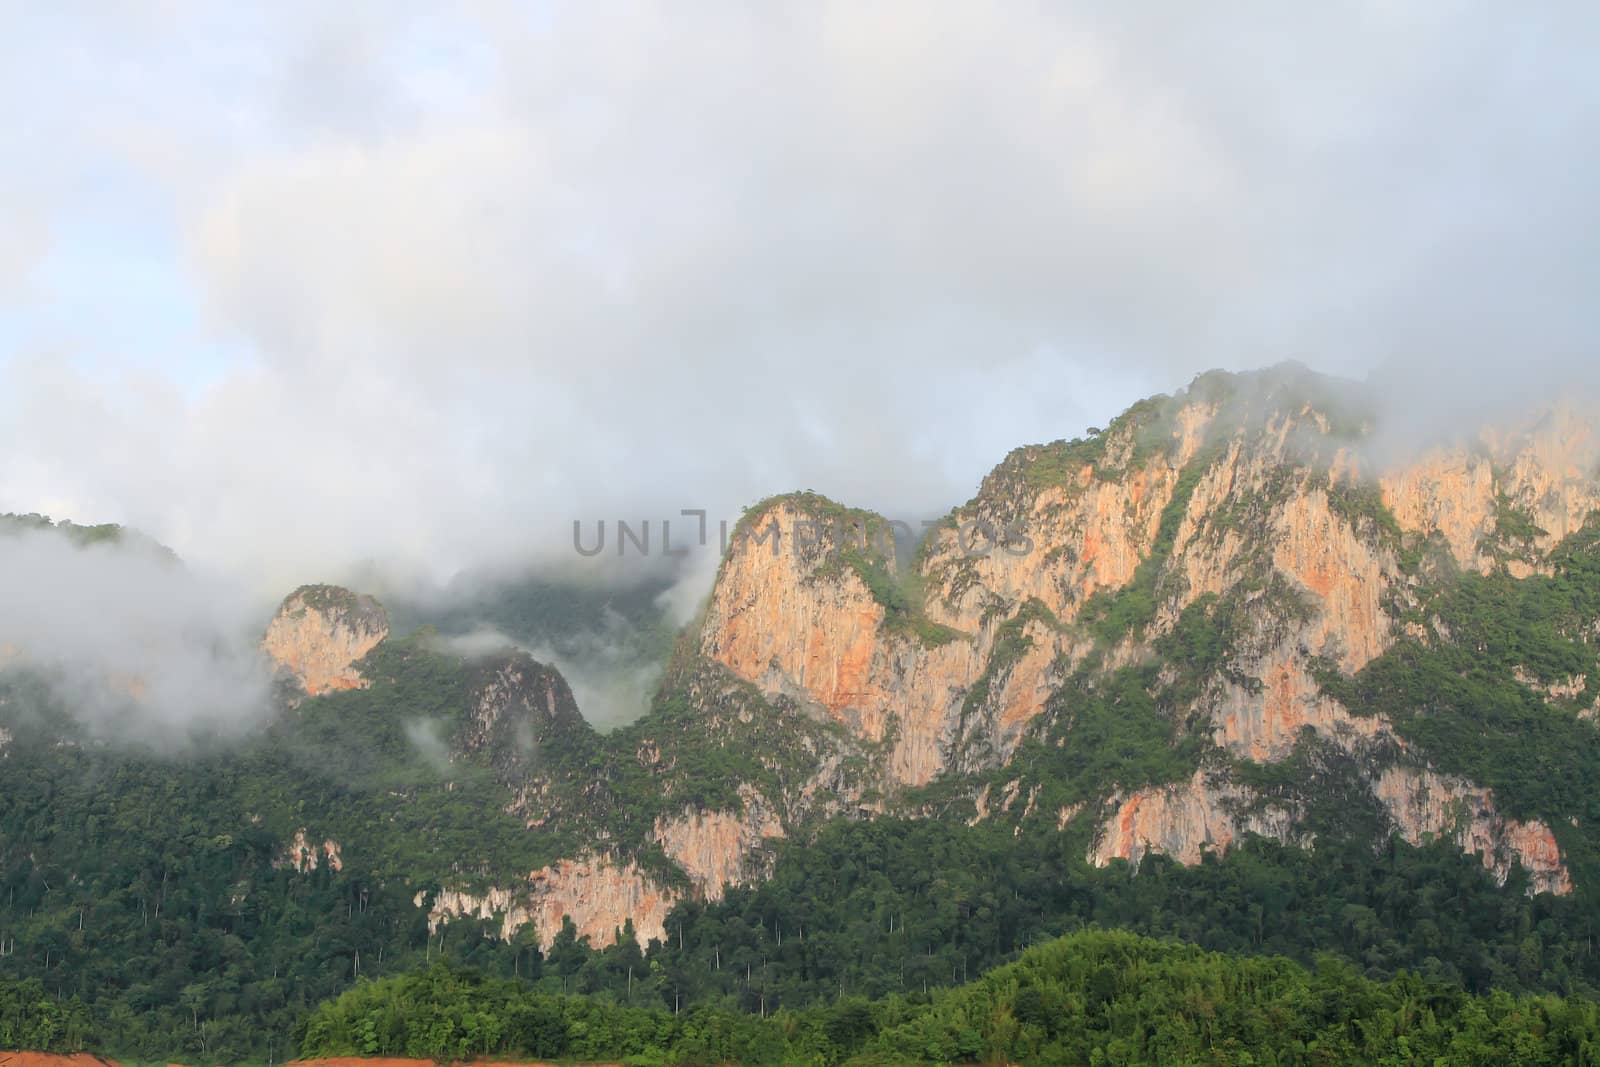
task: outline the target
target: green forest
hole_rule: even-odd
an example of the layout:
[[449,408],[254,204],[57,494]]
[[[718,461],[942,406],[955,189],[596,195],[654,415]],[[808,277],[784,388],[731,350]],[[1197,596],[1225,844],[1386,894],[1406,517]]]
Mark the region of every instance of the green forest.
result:
[[441,964],[409,976],[363,983],[312,1013],[299,1033],[304,1055],[403,1055],[448,1060],[492,1055],[611,1060],[642,1064],[915,1064],[919,1063],[1138,1064],[1211,1063],[1300,1064],[1478,1063],[1585,1064],[1600,1052],[1600,1005],[1582,999],[1468,995],[1457,987],[1404,972],[1389,981],[1372,981],[1338,957],[1324,956],[1310,969],[1279,957],[1239,958],[1128,934],[1093,931],[1045,942],[971,982],[928,995],[897,996],[878,1001],[846,996],[808,1009],[755,1016],[714,1006],[674,1012],[604,999],[539,992],[523,982],[488,979]]
[[[1588,998],[1468,993],[1455,984],[1404,971],[1387,980],[1370,979],[1343,957],[1323,953],[1309,967],[1279,956],[1241,957],[1127,933],[1090,930],[1050,940],[960,986],[875,1000],[852,996],[756,1015],[717,1003],[670,1010],[648,999],[562,993],[549,980],[504,978],[442,960],[395,977],[364,980],[309,1012],[295,1027],[294,1044],[302,1057],[407,1056],[448,1062],[490,1057],[633,1064],[856,1065],[1020,1063],[1044,1065],[1231,1064],[1591,1064],[1600,1056],[1600,1006]],[[52,998],[37,980],[0,980],[0,1045],[70,1050],[106,1036],[92,1025],[81,1000]]]

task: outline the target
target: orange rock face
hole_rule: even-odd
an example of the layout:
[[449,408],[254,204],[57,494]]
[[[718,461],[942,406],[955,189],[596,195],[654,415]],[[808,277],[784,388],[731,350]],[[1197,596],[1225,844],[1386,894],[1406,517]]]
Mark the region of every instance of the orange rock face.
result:
[[704,811],[689,808],[673,819],[658,819],[653,835],[668,857],[684,869],[701,899],[720,901],[727,887],[747,884],[766,873],[765,866],[754,859],[752,853],[765,841],[784,837],[784,828],[776,813],[761,795],[746,785],[740,791],[744,807],[743,813]]
[[[885,784],[920,785],[942,775],[1005,762],[1051,695],[1095,645],[1076,622],[1091,596],[1127,588],[1166,536],[1153,620],[1139,637],[1104,651],[1103,671],[1142,661],[1200,598],[1271,588],[1272,600],[1251,591],[1236,619],[1228,672],[1207,681],[1192,711],[1209,719],[1216,742],[1234,756],[1265,762],[1284,759],[1307,728],[1358,755],[1393,735],[1380,719],[1355,715],[1319,690],[1315,670],[1358,672],[1393,646],[1414,579],[1400,568],[1400,536],[1438,537],[1462,565],[1483,570],[1506,554],[1489,546],[1508,506],[1524,511],[1542,533],[1509,555],[1513,575],[1538,569],[1537,555],[1579,527],[1600,502],[1600,440],[1592,420],[1559,413],[1518,431],[1488,435],[1476,446],[1437,451],[1373,477],[1377,464],[1312,408],[1241,420],[1198,398],[1171,404],[1155,438],[1127,429],[1107,434],[1098,457],[1035,486],[1017,478],[954,513],[958,522],[1024,523],[1031,549],[969,557],[960,530],[937,530],[918,563],[925,618],[960,635],[939,644],[887,624],[888,613],[857,574],[820,556],[744,543],[729,550],[700,633],[700,651],[773,697],[786,696],[871,742],[890,741],[883,765]],[[1235,815],[1245,798],[1231,786],[1199,776],[1179,788],[1139,791],[1117,799],[1092,855],[1096,862],[1157,849],[1191,862],[1203,847],[1224,848],[1245,831],[1294,838],[1292,814]],[[1523,856],[1539,887],[1561,892],[1569,883],[1549,828],[1488,817],[1458,842],[1489,857]],[[1371,787],[1408,837],[1434,832],[1434,809],[1405,802],[1376,776]],[[786,537],[809,516],[787,498],[758,519]],[[1031,603],[1044,608],[1020,628],[1026,642],[997,656],[1008,622]],[[1407,621],[1408,632],[1448,639],[1446,631]],[[1541,692],[1566,693],[1581,682],[1557,680]],[[729,826],[727,848],[749,848]],[[1463,798],[1477,787],[1456,783]]]
[[1142,790],[1112,801],[1112,809],[1087,857],[1091,863],[1103,867],[1115,857],[1135,862],[1151,851],[1168,855],[1185,864],[1196,864],[1207,850],[1222,853],[1240,836],[1250,833],[1286,841],[1295,840],[1290,813],[1273,809],[1241,816],[1233,809],[1248,798],[1247,792],[1229,784],[1209,780],[1204,773],[1197,771],[1191,780],[1180,785]]
[[1212,717],[1215,741],[1231,753],[1258,762],[1274,762],[1288,756],[1304,727],[1310,726],[1323,736],[1345,739],[1372,738],[1385,731],[1377,719],[1356,717],[1321,692],[1296,650],[1281,646],[1264,657],[1258,669],[1259,690],[1250,690],[1236,684],[1228,684]]
[[530,873],[525,884],[506,888],[490,888],[478,893],[444,889],[430,901],[419,892],[416,905],[427,905],[430,930],[435,932],[451,918],[500,919],[502,939],[509,940],[523,927],[532,924],[541,946],[549,947],[569,917],[580,935],[597,948],[614,944],[618,933],[631,919],[640,947],[665,937],[665,919],[678,897],[656,884],[631,863],[620,864],[605,856],[590,856],[575,860],[565,860]]
[[327,868],[335,872],[342,871],[343,865],[340,843],[328,838],[319,845],[308,838],[306,829],[301,827],[273,865],[292,869],[299,873],[307,873],[316,870],[325,863]]
[[294,592],[287,597],[269,625],[260,647],[268,658],[308,696],[363,687],[366,683],[354,665],[389,634],[387,614],[377,601],[328,586],[308,586]]
[[1448,837],[1458,842],[1465,852],[1480,854],[1485,867],[1493,872],[1502,885],[1508,879],[1513,860],[1529,872],[1534,892],[1570,893],[1572,884],[1553,834],[1543,823],[1512,820],[1497,813],[1491,791],[1457,778],[1409,768],[1391,767],[1383,771],[1374,789],[1407,841],[1416,845],[1431,837]]
[[1600,504],[1600,487],[1593,476],[1600,457],[1600,436],[1594,421],[1567,410],[1556,410],[1529,427],[1512,431],[1486,431],[1478,443],[1433,451],[1420,460],[1386,473],[1381,480],[1384,501],[1404,529],[1440,534],[1461,566],[1486,572],[1494,561],[1483,549],[1483,540],[1495,532],[1498,506],[1502,494],[1510,504],[1526,510],[1542,533],[1533,546],[1542,552],[1580,528],[1591,511]]
[[[559,862],[531,873],[524,884],[480,890],[443,889],[430,901],[421,893],[415,903],[428,906],[430,929],[435,931],[454,917],[499,920],[501,937],[508,940],[524,927],[532,924],[541,945],[549,945],[568,917],[595,948],[611,945],[630,920],[640,947],[665,937],[665,918],[681,898],[679,893],[658,884],[633,864],[605,856],[591,855]],[[747,884],[768,874],[768,863],[759,850],[764,842],[784,836],[781,820],[766,799],[747,786],[740,788],[743,812],[706,811],[688,807],[676,817],[657,820],[653,840],[687,873],[698,899],[719,901],[729,887]],[[317,853],[308,845],[310,867],[316,867]]]

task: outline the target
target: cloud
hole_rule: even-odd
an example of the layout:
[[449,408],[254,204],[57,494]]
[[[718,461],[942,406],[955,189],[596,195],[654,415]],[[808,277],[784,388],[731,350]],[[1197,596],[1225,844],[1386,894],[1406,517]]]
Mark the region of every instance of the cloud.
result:
[[609,628],[568,634],[559,650],[550,643],[522,644],[490,626],[479,626],[463,633],[440,636],[432,644],[442,652],[472,661],[511,651],[524,651],[541,663],[554,665],[568,684],[585,719],[597,728],[608,729],[635,720],[648,706],[662,675],[662,666],[656,657],[640,653],[638,637],[619,616]]
[[[1200,370],[1298,359],[1335,374],[1376,375],[1406,419],[1441,421],[1594,378],[1600,95],[1589,67],[1600,19],[1576,2],[1496,19],[1469,5],[1435,1],[1397,11],[1362,2],[1231,15],[1188,8],[933,4],[700,5],[687,9],[479,4],[446,18],[412,6],[284,7],[250,17],[176,4],[164,14],[36,18],[4,85],[38,132],[22,164],[111,178],[70,186],[67,198],[112,198],[127,174],[166,193],[177,255],[158,263],[194,293],[196,341],[239,353],[210,375],[120,360],[118,333],[79,328],[68,346],[0,361],[0,505],[138,522],[192,558],[230,568],[275,591],[369,560],[447,575],[497,559],[569,560],[571,522],[674,517],[685,507],[728,517],[768,493],[806,487],[914,520],[968,497],[982,473],[1014,444],[1077,434],[1143,394],[1174,389]],[[66,59],[105,69],[94,99],[41,91]]]
[[0,615],[0,672],[23,672],[43,681],[65,709],[95,736],[168,745],[193,731],[234,737],[261,723],[269,712],[267,672],[256,651],[260,605],[228,582],[206,578],[138,540],[79,547],[54,530],[0,534],[0,585],[6,596]]

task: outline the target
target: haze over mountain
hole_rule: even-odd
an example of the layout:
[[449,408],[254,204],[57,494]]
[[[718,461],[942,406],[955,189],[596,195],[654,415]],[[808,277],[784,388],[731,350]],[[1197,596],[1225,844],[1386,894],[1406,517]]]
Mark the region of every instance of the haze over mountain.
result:
[[[299,1049],[397,1051],[398,1023],[467,983],[447,958],[511,980],[496,996],[568,996],[537,1030],[416,1027],[407,1047],[646,1055],[655,1062],[698,1062],[596,1021],[624,1004],[713,1018],[724,1035],[781,1009],[786,1040],[821,1041],[833,1063],[945,987],[1087,922],[1180,938],[1238,955],[1335,953],[1437,1006],[1485,996],[1499,1022],[1567,1050],[1600,1042],[1595,935],[1600,799],[1600,413],[1567,405],[1395,465],[1374,464],[1366,444],[1381,438],[1373,392],[1288,364],[1249,374],[1207,373],[1170,395],[1144,399],[1088,437],[1013,448],[920,544],[892,538],[889,519],[804,490],[767,498],[740,520],[705,608],[678,631],[660,618],[660,588],[465,582],[458,599],[388,606],[356,589],[303,584],[260,621],[259,657],[242,656],[193,602],[163,598],[191,581],[171,555],[120,530],[7,519],[0,551],[28,568],[42,545],[83,572],[59,587],[75,596],[117,577],[111,551],[161,567],[155,588],[107,597],[103,631],[14,629],[0,676],[1,987],[23,1025],[65,1013],[60,1046],[256,1055],[288,1032]],[[117,663],[164,675],[171,634],[220,663],[271,666],[274,685],[229,735],[205,718],[173,723],[158,687]],[[585,714],[587,694],[525,648],[542,641],[573,654],[598,637],[656,670],[635,682],[650,704],[633,722]],[[1045,1038],[986,1022],[951,1028],[952,1049],[1000,1048]],[[394,977],[439,959],[434,969],[311,1009],[361,977]],[[1428,1040],[1452,1042],[1484,1021],[1468,1011]],[[115,731],[87,692],[120,694]],[[771,1048],[740,1053],[750,1062],[790,1062]]]
[[1575,1],[1504,13],[1452,0],[1264,9],[829,1],[807,4],[209,4],[11,5],[0,53],[0,861],[0,1047],[110,1053],[141,1062],[281,1062],[292,1055],[838,1067],[965,1062],[1592,1062],[1600,1058],[1600,451],[1600,75],[1600,13]]

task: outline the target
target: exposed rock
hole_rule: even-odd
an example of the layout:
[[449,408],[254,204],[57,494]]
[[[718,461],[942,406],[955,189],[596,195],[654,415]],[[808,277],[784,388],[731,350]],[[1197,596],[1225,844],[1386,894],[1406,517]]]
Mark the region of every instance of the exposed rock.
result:
[[1372,738],[1386,731],[1378,719],[1353,716],[1336,701],[1322,693],[1297,651],[1285,645],[1274,650],[1258,664],[1254,689],[1232,681],[1223,687],[1221,699],[1212,716],[1215,740],[1232,754],[1258,762],[1272,762],[1288,757],[1303,729],[1309,726],[1325,737],[1347,743],[1357,738]]
[[[1396,738],[1382,718],[1355,715],[1320,690],[1317,671],[1358,672],[1387,651],[1402,631],[1424,642],[1452,639],[1442,619],[1399,621],[1416,578],[1401,566],[1401,548],[1433,537],[1463,566],[1479,570],[1505,564],[1515,576],[1539,570],[1541,554],[1579,527],[1600,501],[1600,438],[1592,421],[1559,412],[1528,428],[1437,451],[1374,478],[1351,430],[1308,403],[1258,396],[1226,401],[1198,383],[1190,393],[1158,403],[1093,442],[1019,449],[987,478],[977,497],[933,535],[916,563],[923,602],[900,606],[960,637],[932,641],[900,624],[863,576],[821,551],[789,551],[795,528],[834,506],[815,497],[782,498],[754,516],[752,526],[778,529],[776,541],[736,543],[727,556],[700,633],[701,653],[776,697],[843,724],[867,743],[887,745],[881,766],[886,782],[920,786],[940,775],[1003,766],[1057,689],[1097,646],[1077,622],[1092,597],[1127,589],[1148,563],[1154,565],[1154,614],[1145,628],[1096,653],[1101,673],[1143,661],[1202,597],[1235,597],[1226,667],[1204,681],[1192,711],[1229,754],[1263,763],[1285,759],[1308,727],[1357,757]],[[1138,791],[1120,798],[1095,850],[1098,860],[1155,848],[1189,863],[1203,846],[1223,848],[1247,830],[1286,840],[1296,835],[1288,813],[1250,805],[1236,787],[1197,776],[1181,788]],[[1006,543],[974,555],[971,527],[1004,530],[1021,519],[1028,543],[1022,552]],[[1489,824],[1497,848],[1525,845],[1531,858],[1543,854],[1537,827]],[[975,797],[976,820],[1012,808],[1016,795],[994,796],[987,787]],[[1573,699],[1584,691],[1585,678],[1539,684],[1546,697]],[[1421,825],[1402,804],[1402,828]]]
[[[1600,456],[1600,435],[1594,419],[1560,408],[1529,427],[1508,431],[1486,430],[1477,444],[1436,450],[1401,469],[1389,471],[1381,480],[1384,501],[1404,529],[1440,534],[1461,567],[1487,572],[1496,562],[1493,554],[1485,550],[1485,540],[1497,532],[1501,498],[1526,512],[1540,532],[1531,547],[1542,553],[1580,528],[1589,514],[1600,504],[1600,487],[1594,475]],[[1522,574],[1534,569],[1524,564]]]
[[784,837],[784,828],[775,811],[758,792],[746,785],[739,789],[744,812],[703,811],[690,807],[673,819],[659,818],[654,826],[654,837],[668,857],[684,869],[702,900],[716,901],[721,899],[727,887],[744,885],[765,876],[770,865],[754,853],[765,841]]
[[[548,947],[559,933],[566,918],[572,919],[580,938],[587,938],[595,949],[615,944],[617,935],[631,919],[635,936],[642,948],[652,940],[665,939],[665,918],[679,898],[672,892],[655,884],[632,863],[618,863],[607,856],[587,856],[577,860],[565,860],[530,873],[526,884],[507,888],[492,887],[479,893],[448,889],[436,893],[428,908],[429,929],[435,932],[452,918],[469,917],[487,921],[500,918],[500,938],[508,941],[523,927],[531,924],[541,947]],[[419,894],[418,907],[428,901]]]
[[1583,695],[1588,689],[1588,675],[1581,673],[1562,679],[1543,681],[1523,667],[1519,666],[1513,670],[1513,676],[1518,683],[1541,695],[1545,700],[1574,700]]
[[1380,774],[1373,791],[1389,813],[1403,837],[1413,845],[1441,835],[1456,841],[1465,852],[1480,854],[1485,867],[1493,872],[1500,885],[1507,881],[1514,860],[1530,873],[1532,891],[1565,894],[1573,887],[1553,833],[1542,822],[1513,820],[1497,813],[1491,791],[1462,779],[1408,767],[1388,767]]
[[943,766],[943,752],[956,721],[950,710],[959,705],[963,686],[982,669],[971,643],[959,637],[929,649],[913,637],[885,631],[886,612],[858,573],[825,550],[808,544],[800,530],[820,517],[786,500],[761,512],[751,525],[762,531],[777,530],[774,541],[743,540],[734,544],[718,578],[701,633],[701,653],[774,696],[783,695],[850,728],[860,738],[875,743],[896,735],[886,768],[893,779],[914,784],[929,781]]
[[1273,536],[1273,563],[1296,587],[1310,594],[1316,615],[1297,636],[1315,654],[1336,659],[1347,673],[1355,673],[1387,649],[1391,639],[1391,620],[1382,607],[1384,591],[1398,569],[1392,552],[1383,554],[1355,532],[1349,522],[1331,512],[1327,492],[1319,488],[1295,492],[1276,512]]
[[285,599],[267,629],[261,648],[283,675],[290,679],[305,696],[313,697],[329,692],[364,687],[367,683],[355,665],[389,634],[388,614],[375,599],[332,586],[314,585],[299,588]]
[[1479,544],[1492,522],[1495,501],[1493,465],[1485,456],[1470,454],[1463,448],[1434,452],[1418,462],[1384,476],[1381,481],[1383,500],[1403,529],[1441,535],[1461,567],[1487,570],[1490,561],[1479,557]]
[[308,838],[306,828],[300,827],[274,863],[274,867],[286,867],[302,874],[317,870],[323,864],[336,873],[343,870],[343,862],[339,843],[331,839],[326,839],[319,845]]
[[1102,867],[1116,857],[1136,863],[1151,851],[1165,854],[1184,864],[1198,863],[1205,851],[1223,852],[1245,834],[1254,834],[1285,842],[1307,840],[1294,831],[1291,811],[1253,803],[1254,799],[1244,788],[1197,771],[1189,781],[1176,785],[1143,789],[1112,801],[1110,815],[1101,825],[1088,855],[1089,862]]
[[538,764],[541,748],[558,737],[589,731],[566,681],[555,668],[541,664],[525,653],[515,652],[491,658],[478,667],[479,680],[469,696],[469,715],[456,742],[461,752],[486,754],[498,775],[509,784],[521,784]]

